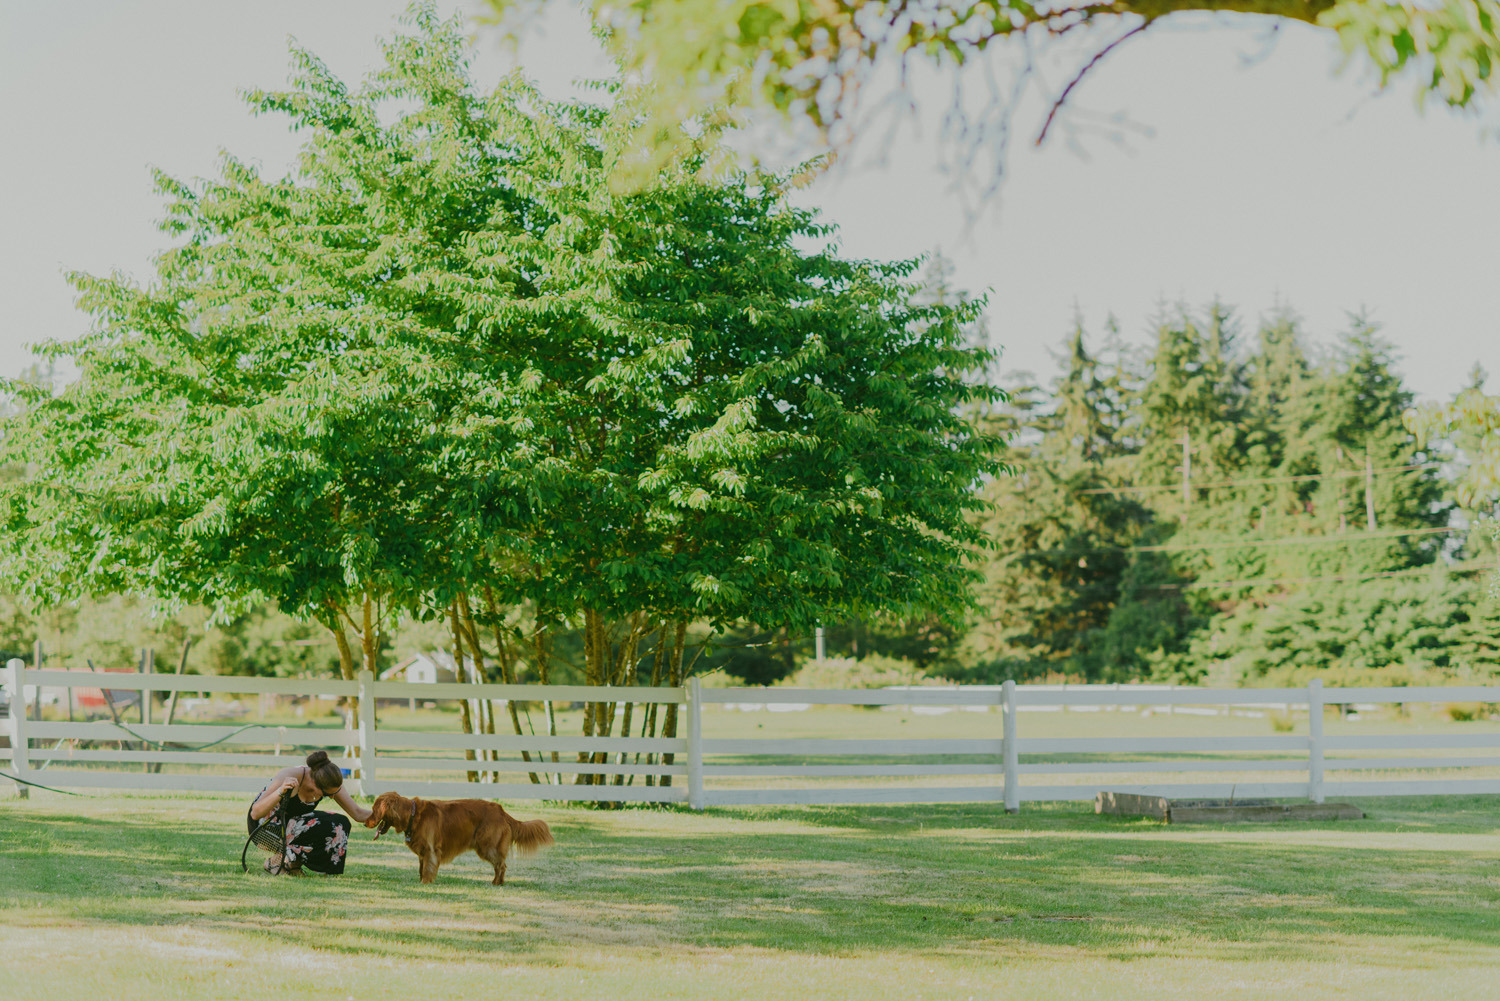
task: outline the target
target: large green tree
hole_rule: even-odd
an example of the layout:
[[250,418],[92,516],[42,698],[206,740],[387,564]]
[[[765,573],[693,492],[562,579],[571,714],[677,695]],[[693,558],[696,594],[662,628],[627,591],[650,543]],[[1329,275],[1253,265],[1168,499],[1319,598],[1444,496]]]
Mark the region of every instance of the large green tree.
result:
[[[194,186],[160,175],[157,185],[170,202],[163,228],[181,241],[158,258],[154,283],[143,287],[123,277],[73,276],[96,329],[80,341],[48,345],[48,355],[71,355],[81,375],[58,396],[22,387],[23,409],[8,431],[7,447],[34,471],[8,505],[15,548],[12,580],[38,601],[58,601],[81,593],[144,592],[169,602],[205,604],[231,613],[268,599],[293,616],[315,618],[333,631],[347,678],[359,663],[374,670],[383,626],[398,609],[442,602],[488,541],[506,528],[495,512],[525,500],[502,457],[514,439],[501,417],[506,382],[480,364],[493,359],[466,331],[464,299],[514,282],[505,264],[468,268],[465,243],[474,227],[517,210],[501,175],[503,142],[475,114],[484,102],[462,93],[464,62],[454,41],[456,28],[423,15],[421,34],[397,37],[387,47],[387,67],[354,92],[332,77],[313,55],[298,50],[292,90],[249,95],[256,111],[285,113],[308,137],[295,175],[272,181],[248,164],[227,157],[220,177]],[[409,109],[383,122],[379,108],[399,102]]]
[[[411,30],[386,44],[386,66],[352,88],[303,51],[290,90],[250,95],[256,111],[284,114],[307,139],[295,174],[276,181],[231,158],[218,179],[193,185],[160,178],[178,245],[160,257],[154,282],[77,277],[97,329],[82,341],[46,349],[73,356],[81,377],[58,396],[31,390],[6,431],[6,448],[32,472],[5,496],[10,576],[38,601],[119,590],[234,610],[266,599],[333,632],[345,672],[376,665],[384,630],[397,612],[447,621],[455,654],[479,670],[493,658],[504,679],[524,655],[545,681],[548,649],[560,629],[582,628],[585,681],[631,685],[649,648],[651,679],[679,683],[688,622],[720,630],[739,620],[803,627],[826,615],[959,614],[967,598],[975,483],[998,471],[996,437],[976,431],[961,412],[997,394],[971,377],[989,358],[964,336],[982,304],[924,300],[915,262],[848,261],[833,250],[831,228],[788,203],[783,178],[737,175],[702,181],[720,146],[707,126],[697,152],[641,190],[621,194],[610,185],[639,117],[623,95],[610,107],[548,101],[517,78],[481,94],[469,78],[462,25],[417,7]],[[611,733],[614,702],[590,708],[585,732]]]

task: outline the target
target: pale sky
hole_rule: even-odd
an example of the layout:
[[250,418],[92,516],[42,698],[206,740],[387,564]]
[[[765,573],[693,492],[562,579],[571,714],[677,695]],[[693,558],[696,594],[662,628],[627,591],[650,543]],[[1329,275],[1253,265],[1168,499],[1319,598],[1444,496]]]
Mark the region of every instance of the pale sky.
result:
[[[1222,15],[1163,27],[1117,49],[1074,93],[1075,115],[1122,113],[1141,127],[1123,148],[1098,139],[1072,150],[1059,129],[1040,151],[1030,147],[1041,112],[1025,104],[1000,197],[973,213],[943,170],[936,127],[950,93],[947,83],[919,84],[919,114],[888,146],[871,139],[801,196],[841,227],[844,252],[861,257],[909,257],[941,248],[955,263],[960,286],[991,291],[990,324],[1008,367],[1052,375],[1050,355],[1079,310],[1095,335],[1113,311],[1129,341],[1144,342],[1153,310],[1163,301],[1201,305],[1216,296],[1237,306],[1249,333],[1257,316],[1282,301],[1300,313],[1313,340],[1327,342],[1346,326],[1346,312],[1366,308],[1398,348],[1409,384],[1426,398],[1452,394],[1476,361],[1500,374],[1496,233],[1500,231],[1500,144],[1483,136],[1479,122],[1435,108],[1417,112],[1409,80],[1376,97],[1372,81],[1358,70],[1337,75],[1334,40],[1310,28],[1286,27],[1267,52],[1265,20]],[[186,177],[212,175],[220,148],[282,173],[297,145],[279,119],[251,119],[237,95],[239,88],[280,86],[287,78],[287,37],[293,35],[347,79],[357,79],[379,61],[375,38],[391,31],[405,0],[122,0],[58,3],[0,0],[0,373],[15,374],[27,363],[27,343],[77,335],[88,326],[62,276],[68,269],[150,276],[150,257],[167,245],[147,165]],[[597,74],[602,66],[576,14],[566,3],[522,50],[522,62],[547,91],[562,96],[575,76]],[[481,35],[480,80],[491,81],[508,65],[493,38]],[[1066,79],[1066,58],[1047,71],[1054,85]],[[447,0],[441,9],[473,9],[473,4]]]

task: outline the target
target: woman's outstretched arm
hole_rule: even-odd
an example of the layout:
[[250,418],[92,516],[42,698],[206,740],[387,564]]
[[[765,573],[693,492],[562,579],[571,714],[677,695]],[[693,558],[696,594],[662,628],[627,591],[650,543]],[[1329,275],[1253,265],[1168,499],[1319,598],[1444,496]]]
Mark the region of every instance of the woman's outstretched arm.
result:
[[354,801],[348,791],[347,783],[337,790],[332,796],[336,803],[357,823],[363,824],[371,815],[371,810],[364,808]]

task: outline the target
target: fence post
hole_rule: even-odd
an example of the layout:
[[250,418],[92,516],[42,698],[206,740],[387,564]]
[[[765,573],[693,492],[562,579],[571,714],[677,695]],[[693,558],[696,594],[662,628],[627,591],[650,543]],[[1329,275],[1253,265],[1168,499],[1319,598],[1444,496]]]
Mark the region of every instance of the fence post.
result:
[[1019,785],[1015,683],[1012,679],[1003,682],[1002,689],[1004,799],[1005,811],[1009,814],[1019,813]]
[[1324,802],[1323,781],[1324,776],[1323,721],[1323,682],[1321,678],[1314,678],[1308,686],[1309,738],[1309,798],[1311,802],[1320,804]]
[[[154,692],[150,689],[143,688],[140,692],[140,717],[142,724],[151,724],[153,720],[153,700]],[[140,651],[140,660],[138,665],[139,673],[143,674],[154,674],[154,653],[150,647],[143,647]],[[143,772],[148,774],[152,773],[154,765],[148,762],[143,764]],[[142,750],[150,750],[143,743]]]
[[[33,668],[38,671],[43,670],[45,665],[43,657],[42,643],[40,639],[36,639],[34,646],[34,659]],[[42,718],[41,711],[42,707],[40,690],[38,687],[34,702],[36,721],[40,722]],[[67,666],[59,662],[58,668],[63,669]]]
[[[8,716],[8,731],[12,753],[12,767],[18,777],[28,778],[30,770],[26,729],[26,716],[27,706],[22,675],[25,662],[17,658],[8,661],[4,671],[5,685],[10,695],[10,704]],[[19,798],[29,798],[28,786],[16,782]]]
[[687,711],[688,801],[691,810],[703,810],[703,778],[701,681],[695,676],[689,679],[686,691]]
[[[153,722],[152,690],[142,688],[141,693],[141,704],[140,719],[143,724],[149,724]],[[144,674],[154,674],[154,652],[151,648],[143,647],[140,651],[140,657],[138,667],[138,673]]]
[[358,729],[359,795],[374,795],[375,771],[374,767],[375,755],[374,741],[375,729],[375,706],[373,690],[374,676],[370,670],[362,670],[357,674],[358,694]]

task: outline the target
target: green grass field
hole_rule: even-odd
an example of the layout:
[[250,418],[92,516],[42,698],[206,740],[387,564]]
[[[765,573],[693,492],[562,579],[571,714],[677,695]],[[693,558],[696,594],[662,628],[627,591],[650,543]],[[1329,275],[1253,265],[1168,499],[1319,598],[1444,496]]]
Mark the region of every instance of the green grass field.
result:
[[245,802],[228,795],[67,797],[39,791],[24,801],[5,791],[0,799],[0,997],[12,1001],[169,999],[364,998],[838,998],[1482,998],[1500,996],[1500,800],[1367,800],[1365,822],[1201,829],[1094,816],[1086,806],[1029,807],[1013,818],[987,806],[602,811],[526,803],[511,804],[517,816],[547,818],[559,841],[547,854],[513,863],[507,887],[489,886],[488,867],[470,855],[443,869],[433,887],[417,884],[415,860],[399,841],[356,829],[345,876],[291,879],[239,872]]

